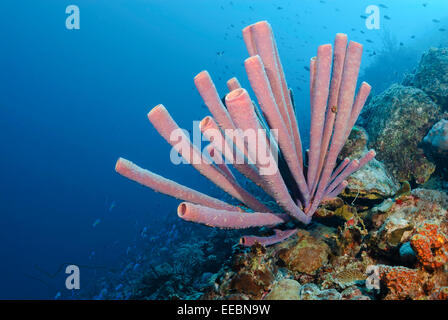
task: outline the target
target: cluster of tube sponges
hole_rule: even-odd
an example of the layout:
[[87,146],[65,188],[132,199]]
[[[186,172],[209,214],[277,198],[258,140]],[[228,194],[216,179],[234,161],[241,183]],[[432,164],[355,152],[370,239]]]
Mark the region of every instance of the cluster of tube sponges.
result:
[[[319,46],[315,57],[310,60],[310,90],[311,112],[310,145],[304,158],[295,107],[286,80],[271,27],[265,20],[243,28],[243,37],[250,56],[244,63],[249,81],[258,103],[258,107],[235,77],[226,82],[229,90],[223,103],[208,72],[203,70],[193,80],[211,114],[203,119],[199,126],[202,133],[210,143],[206,148],[207,159],[180,129],[163,105],[158,105],[148,113],[149,120],[164,139],[190,164],[204,176],[243,205],[238,207],[179,184],[142,168],[122,158],[117,161],[116,171],[122,175],[157,191],[183,200],[178,209],[178,214],[182,219],[221,228],[272,227],[293,220],[308,224],[319,205],[324,199],[337,196],[347,185],[347,177],[367,163],[376,155],[372,149],[360,159],[351,160],[347,158],[338,163],[338,156],[348,137],[370,92],[370,86],[364,81],[355,95],[362,53],[362,45],[352,41],[348,43],[346,34],[336,34],[334,48],[329,44]],[[228,164],[263,190],[274,199],[283,212],[275,213],[242,186],[229,168]],[[256,242],[267,245],[281,241],[294,234],[295,230],[275,230],[275,234],[269,237],[248,236],[241,239],[242,244],[250,245]],[[265,173],[265,165],[259,161],[260,151],[270,164],[275,163],[278,169],[279,156],[286,165],[286,171],[275,170]],[[257,143],[246,143],[240,131],[251,130],[264,133],[255,137]],[[172,140],[172,134],[177,129],[177,140]],[[235,161],[239,157],[246,161]]]

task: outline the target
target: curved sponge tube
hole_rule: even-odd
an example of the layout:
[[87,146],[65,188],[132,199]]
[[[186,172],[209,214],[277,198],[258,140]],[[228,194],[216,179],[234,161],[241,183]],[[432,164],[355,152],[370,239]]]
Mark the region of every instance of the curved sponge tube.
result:
[[204,224],[208,226],[229,229],[241,229],[253,227],[274,226],[283,223],[288,220],[283,216],[270,213],[263,213],[259,212],[249,213],[234,211],[216,209],[190,203],[186,202],[182,202],[178,207],[177,212],[179,217],[187,221],[195,222]]

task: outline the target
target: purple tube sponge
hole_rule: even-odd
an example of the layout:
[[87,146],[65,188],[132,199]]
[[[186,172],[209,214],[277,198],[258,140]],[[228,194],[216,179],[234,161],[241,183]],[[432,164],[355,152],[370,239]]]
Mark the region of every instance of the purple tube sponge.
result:
[[[375,151],[371,150],[360,159],[345,159],[338,164],[338,157],[366,101],[371,89],[367,83],[362,83],[357,94],[355,95],[363,48],[361,44],[347,40],[346,34],[337,34],[333,46],[329,44],[319,46],[316,57],[311,58],[310,65],[311,124],[308,163],[304,163],[301,138],[296,115],[271,26],[265,20],[243,28],[243,36],[249,55],[244,64],[249,80],[260,109],[235,77],[226,82],[229,90],[224,105],[209,73],[203,70],[193,80],[211,115],[201,120],[200,129],[205,139],[210,141],[203,154],[184,134],[178,133],[177,138],[183,138],[182,144],[172,137],[173,131],[182,132],[165,108],[161,105],[155,107],[148,115],[149,120],[166,141],[190,164],[201,174],[231,196],[239,205],[231,205],[140,168],[128,161],[120,158],[115,169],[121,174],[153,189],[186,201],[179,205],[178,214],[182,219],[220,228],[244,228],[265,226],[272,227],[290,220],[308,224],[319,205],[324,199],[337,196],[348,184],[347,179],[352,173],[361,168],[375,156]],[[275,213],[241,185],[231,171],[232,167],[253,182],[275,200],[282,212]],[[295,234],[296,229],[282,231],[276,228],[274,235],[268,237],[248,236],[241,238],[241,245],[251,245],[256,242],[266,245],[277,243]],[[287,167],[289,175],[280,174],[277,151]],[[262,132],[251,137],[247,131]],[[205,156],[210,162],[203,162]]]

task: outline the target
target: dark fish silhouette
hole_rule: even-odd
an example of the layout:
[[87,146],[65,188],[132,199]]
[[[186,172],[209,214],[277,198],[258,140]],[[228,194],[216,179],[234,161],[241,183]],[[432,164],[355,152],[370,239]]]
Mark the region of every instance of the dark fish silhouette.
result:
[[361,15],[359,16],[363,19],[367,19],[367,16],[363,15]]
[[422,6],[425,7],[427,6],[427,3],[423,3]]
[[431,20],[435,23],[439,23],[441,21],[437,19],[435,19]]
[[373,41],[369,39],[366,39],[366,42],[371,43],[373,43]]
[[447,30],[443,28],[439,28],[441,29],[437,29],[442,32],[446,31]]
[[310,68],[308,66],[304,66],[304,68],[306,71],[310,71]]
[[385,15],[384,14],[384,18],[388,20],[392,20],[391,19],[389,16]]
[[387,6],[383,4],[379,4],[380,7],[385,8],[387,9],[388,7]]

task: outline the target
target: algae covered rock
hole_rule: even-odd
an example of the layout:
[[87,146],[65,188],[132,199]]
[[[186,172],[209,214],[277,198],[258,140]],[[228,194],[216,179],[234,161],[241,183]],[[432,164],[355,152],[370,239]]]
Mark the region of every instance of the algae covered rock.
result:
[[424,53],[412,80],[412,84],[416,87],[421,89],[434,101],[441,106],[443,110],[448,110],[448,48],[431,48],[426,52]]
[[386,91],[372,99],[362,114],[362,123],[369,135],[369,148],[373,148],[377,153],[376,159],[382,161],[393,176],[400,181],[414,181],[419,184],[424,184],[435,170],[435,165],[427,159],[419,144],[432,126],[440,117],[440,107],[436,105],[426,93],[420,89],[394,84]]
[[448,197],[447,193],[440,191],[421,188],[417,188],[412,190],[411,194],[416,197],[425,201],[434,203],[444,209],[448,209]]
[[406,215],[407,212],[403,211],[396,211],[388,217],[377,232],[373,234],[374,238],[378,240],[376,245],[378,249],[388,253],[392,250],[397,249],[401,246],[401,244],[409,240],[410,236],[414,230],[414,226],[410,220]]
[[303,300],[341,300],[342,298],[341,294],[336,290],[334,289],[329,289],[321,290],[317,285],[310,283],[302,286],[300,290],[300,299]]
[[342,196],[360,199],[367,199],[374,200],[387,198],[392,196],[399,190],[399,186],[395,179],[387,171],[383,164],[375,159],[373,159],[362,168],[351,175],[347,180],[349,184],[342,194]]
[[264,300],[300,300],[299,291],[301,286],[298,282],[292,279],[282,279],[274,285],[270,292],[265,296]]
[[298,238],[294,241],[281,244],[278,254],[279,259],[285,264],[288,269],[294,272],[298,272],[312,275],[316,274],[317,270],[328,263],[328,257],[330,253],[330,248],[324,241],[316,239],[315,237],[311,236],[309,232],[302,230],[297,233]]
[[437,165],[445,167],[448,166],[448,120],[442,119],[433,126],[428,133],[423,139],[422,144],[426,154],[435,161],[436,161]]
[[341,255],[334,257],[328,267],[320,273],[320,276],[322,281],[321,286],[326,289],[333,288],[340,290],[344,290],[350,287],[357,287],[355,285],[364,286],[367,276],[365,272],[368,265],[372,264],[372,262],[367,255],[361,255],[361,259],[356,258],[347,254],[345,255]]
[[253,299],[260,299],[264,293],[268,290],[274,280],[275,268],[272,261],[267,253],[265,248],[259,244],[256,244],[251,247],[250,251],[235,255],[233,263],[233,271],[230,275],[228,281],[223,281],[225,284],[221,286],[221,290],[235,294],[243,294]]
[[359,126],[354,126],[345,144],[338,157],[341,161],[342,160],[347,157],[351,159],[359,159],[367,150],[367,146],[369,139],[368,134],[365,129]]
[[448,227],[448,213],[446,209],[446,195],[438,191],[421,189],[415,189],[408,195],[402,196],[394,200],[390,199],[386,201],[382,204],[371,210],[373,227],[378,229],[372,231],[370,247],[385,255],[387,255],[399,257],[399,250],[405,243],[410,242],[413,236],[418,233],[422,225],[430,221],[438,225],[441,232],[446,234]]
[[330,217],[334,215],[336,210],[344,206],[344,202],[341,198],[335,197],[337,198],[324,199],[317,210],[316,211],[315,216],[318,217],[323,218]]
[[384,299],[389,300],[421,299],[425,297],[424,285],[427,281],[427,275],[421,271],[400,266],[392,266],[380,265],[378,266],[381,282],[387,289],[387,294]]
[[[371,200],[384,199],[392,196],[398,191],[399,186],[396,180],[388,172],[384,165],[376,159],[373,159],[359,170],[352,174],[347,180],[349,183],[347,187],[341,195],[345,197],[351,197],[359,199],[367,199]],[[369,139],[369,137],[365,129],[358,126],[355,126],[351,132],[349,137],[341,152],[339,157],[341,160],[347,157],[351,159],[358,159],[368,152],[367,146]]]
[[447,273],[439,271],[429,273],[421,268],[409,268],[401,266],[377,265],[379,276],[381,283],[382,291],[384,291],[385,295],[382,299],[389,300],[406,300],[410,299],[415,300],[446,300],[448,297],[448,292],[447,288],[448,282]]

